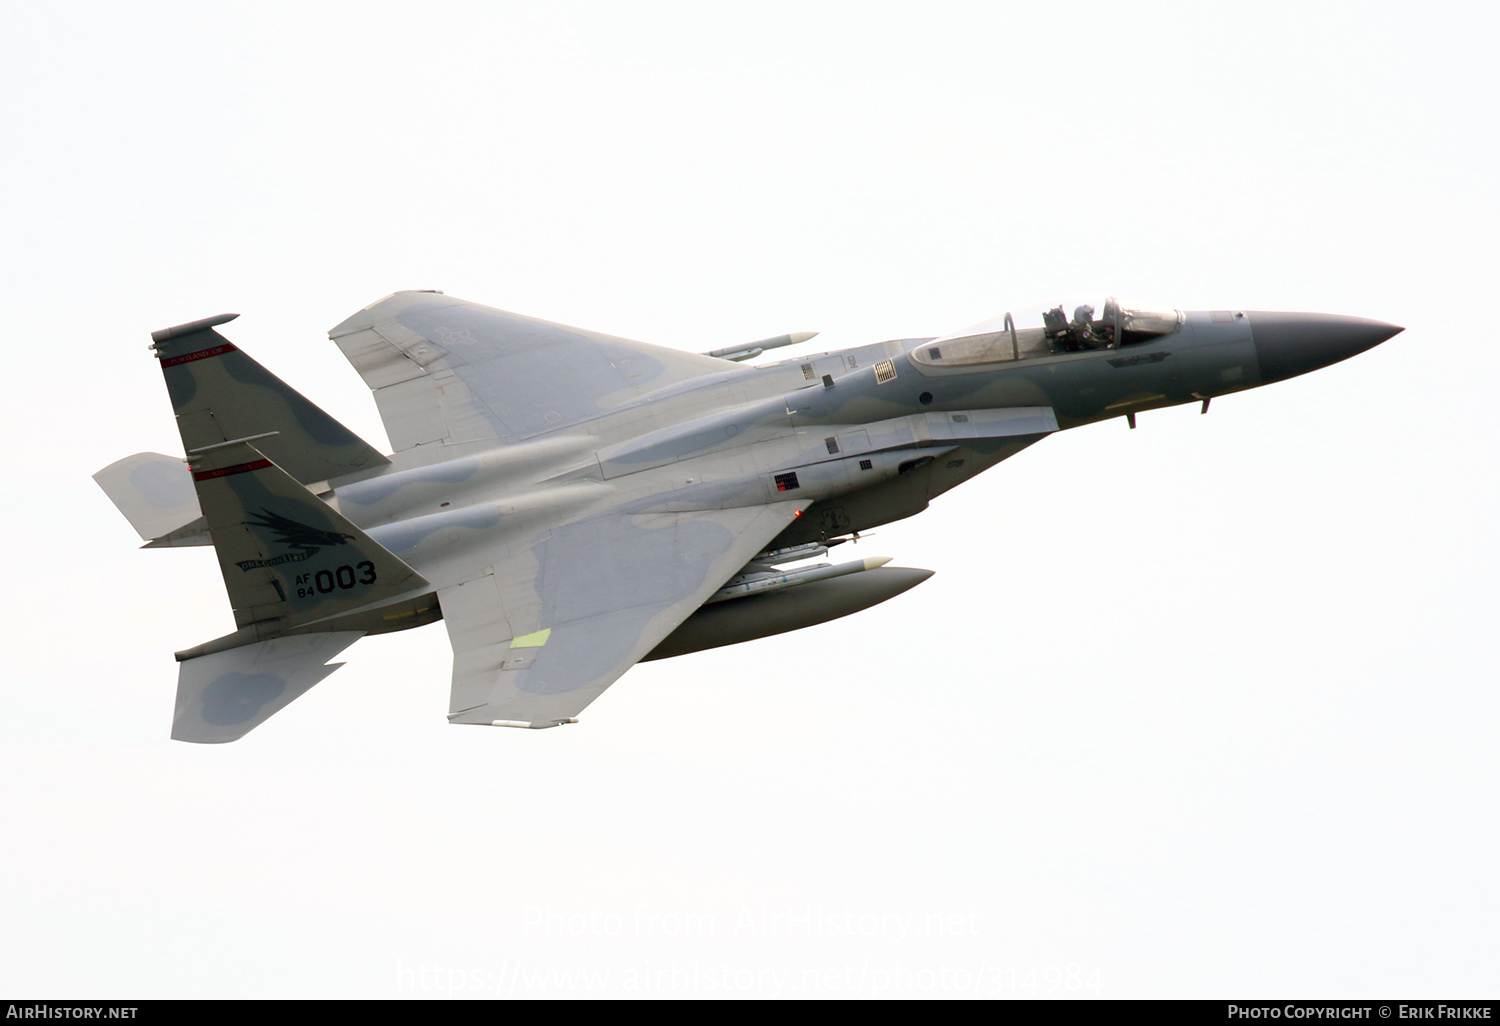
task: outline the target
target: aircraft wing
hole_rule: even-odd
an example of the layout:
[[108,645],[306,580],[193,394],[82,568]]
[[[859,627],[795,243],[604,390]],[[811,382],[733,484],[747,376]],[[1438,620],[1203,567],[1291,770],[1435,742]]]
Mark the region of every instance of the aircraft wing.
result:
[[515,441],[584,421],[649,392],[700,376],[744,371],[725,361],[530,318],[431,292],[407,291],[384,298],[339,324],[329,333],[373,391],[395,453],[422,445],[449,445],[488,440]]
[[807,503],[786,502],[749,508],[637,514],[614,509],[553,530],[529,549],[498,560],[489,574],[437,592],[454,653],[450,722],[544,728],[567,722],[666,637],[791,521]]

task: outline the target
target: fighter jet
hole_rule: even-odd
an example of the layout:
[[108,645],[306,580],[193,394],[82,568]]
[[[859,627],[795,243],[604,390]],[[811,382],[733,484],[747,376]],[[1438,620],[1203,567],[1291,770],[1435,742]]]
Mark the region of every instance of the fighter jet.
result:
[[154,331],[152,348],[164,375],[187,458],[142,452],[104,468],[94,477],[150,546],[213,545],[237,630],[175,655],[180,665],[172,738],[221,743],[242,737],[342,665],[328,661],[362,637],[444,621],[453,650],[450,722],[534,728],[567,724],[639,660],[662,658],[796,630],[859,611],[913,588],[932,573],[871,558],[808,564],[863,531],[922,512],[935,497],[1058,431],[1176,404],[1197,403],[1318,369],[1373,347],[1404,329],[1374,320],[1334,315],[1228,310],[1189,312],[1085,305],[1003,317],[939,337],[895,340],[755,365],[745,361],[813,337],[805,332],[694,354],[503,312],[431,291],[402,291],[375,302],[328,333],[372,390],[394,452],[382,455],[215,330],[238,316],[226,314]]

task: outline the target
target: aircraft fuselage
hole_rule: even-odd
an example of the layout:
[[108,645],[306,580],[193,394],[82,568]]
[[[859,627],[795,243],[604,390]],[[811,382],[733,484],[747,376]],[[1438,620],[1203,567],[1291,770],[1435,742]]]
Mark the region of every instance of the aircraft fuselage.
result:
[[[564,429],[501,448],[478,446],[460,459],[429,465],[394,465],[384,473],[338,488],[333,498],[339,510],[428,576],[432,565],[462,559],[470,541],[509,529],[528,532],[541,520],[571,519],[639,495],[641,514],[743,505],[802,495],[814,504],[773,543],[779,547],[850,534],[918,513],[936,496],[1056,431],[1172,405],[1205,401],[1321,367],[1373,346],[1400,329],[1360,318],[1242,311],[1182,313],[1175,331],[1137,343],[973,365],[946,366],[921,352],[932,340],[901,340],[817,354],[670,388],[572,430]],[[667,424],[642,434],[641,423]]]

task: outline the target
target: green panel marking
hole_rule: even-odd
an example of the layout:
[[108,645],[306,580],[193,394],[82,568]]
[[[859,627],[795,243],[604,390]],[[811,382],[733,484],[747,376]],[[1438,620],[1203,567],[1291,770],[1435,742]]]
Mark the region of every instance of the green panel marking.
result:
[[511,643],[511,649],[541,647],[545,645],[551,633],[550,627],[529,634],[514,638]]

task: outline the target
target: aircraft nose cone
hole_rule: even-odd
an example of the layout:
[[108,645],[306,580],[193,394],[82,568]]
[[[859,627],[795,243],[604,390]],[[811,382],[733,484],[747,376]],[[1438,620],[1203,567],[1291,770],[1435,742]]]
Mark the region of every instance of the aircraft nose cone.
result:
[[1321,368],[1348,358],[1373,347],[1402,331],[1403,327],[1365,318],[1324,314],[1247,311],[1263,383],[1281,380]]

